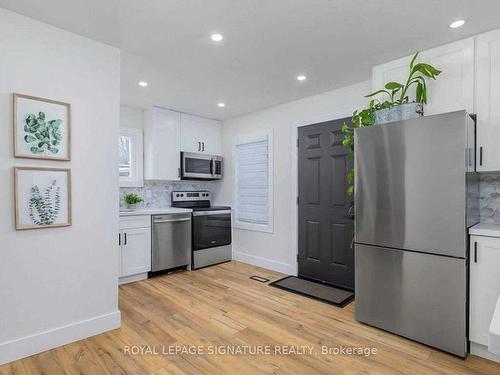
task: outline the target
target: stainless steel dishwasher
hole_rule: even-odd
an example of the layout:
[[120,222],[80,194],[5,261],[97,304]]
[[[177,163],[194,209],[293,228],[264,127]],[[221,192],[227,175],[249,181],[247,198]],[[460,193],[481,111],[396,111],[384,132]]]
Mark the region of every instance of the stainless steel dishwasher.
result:
[[191,263],[191,213],[181,213],[177,214],[152,215],[152,269],[148,276],[153,276],[158,273],[167,270],[184,267],[189,267]]

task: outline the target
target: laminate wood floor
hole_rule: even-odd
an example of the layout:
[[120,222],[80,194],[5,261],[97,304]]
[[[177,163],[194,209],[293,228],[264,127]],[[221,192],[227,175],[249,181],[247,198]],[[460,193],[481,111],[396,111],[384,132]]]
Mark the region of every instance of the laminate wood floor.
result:
[[[253,274],[275,281],[284,275],[234,261],[192,272],[183,272],[121,286],[120,290],[121,328],[5,365],[0,367],[0,374],[158,374],[256,374],[261,373],[296,374],[500,374],[500,365],[474,356],[463,360],[431,348],[356,322],[354,318],[355,303],[342,309],[278,289],[248,278]],[[369,356],[340,354],[341,348],[376,348],[377,352]],[[211,353],[215,351],[232,350],[232,354]],[[256,353],[259,347],[262,352],[269,349],[272,354]],[[327,348],[333,352],[327,355],[321,352]],[[197,349],[195,354],[184,351]],[[142,349],[144,354],[133,354]]]

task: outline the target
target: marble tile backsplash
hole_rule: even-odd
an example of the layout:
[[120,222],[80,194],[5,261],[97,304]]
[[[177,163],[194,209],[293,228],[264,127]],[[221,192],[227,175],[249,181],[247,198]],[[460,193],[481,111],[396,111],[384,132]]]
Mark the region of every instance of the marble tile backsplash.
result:
[[[205,190],[214,193],[216,188],[216,183],[212,182],[182,181],[173,182],[157,181],[145,181],[143,188],[120,188],[120,207],[127,207],[123,199],[124,194],[129,192],[137,194],[145,200],[139,206],[139,208],[162,208],[171,206],[171,192],[178,190],[194,191],[199,190]],[[490,223],[500,223],[500,173],[480,173],[480,216],[481,222]]]
[[142,197],[144,201],[139,204],[137,208],[163,208],[171,206],[171,191],[197,191],[202,190],[214,192],[216,183],[212,182],[182,181],[171,182],[161,181],[144,181],[144,187],[141,188],[125,187],[120,188],[120,207],[123,208],[127,206],[123,198],[125,193],[133,193]]
[[482,174],[480,176],[480,216],[481,222],[488,223],[496,223],[500,224],[500,173]]

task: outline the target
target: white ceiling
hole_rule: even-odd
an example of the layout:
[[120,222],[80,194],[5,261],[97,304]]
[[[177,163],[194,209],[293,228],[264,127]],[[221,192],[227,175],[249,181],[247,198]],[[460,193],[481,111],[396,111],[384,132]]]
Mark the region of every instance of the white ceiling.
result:
[[[500,26],[500,0],[362,0],[94,0],[0,0],[0,6],[122,49],[122,103],[138,107],[157,105],[214,118],[223,119],[355,83],[370,78],[371,66],[423,49],[456,40]],[[468,21],[461,29],[449,29],[449,22],[462,18]],[[212,32],[221,32],[225,39],[218,45],[209,39]],[[140,80],[149,81],[149,87],[143,89],[136,84]],[[301,73],[307,75],[307,81],[299,82],[294,78]],[[222,110],[215,105],[222,100],[227,106]]]

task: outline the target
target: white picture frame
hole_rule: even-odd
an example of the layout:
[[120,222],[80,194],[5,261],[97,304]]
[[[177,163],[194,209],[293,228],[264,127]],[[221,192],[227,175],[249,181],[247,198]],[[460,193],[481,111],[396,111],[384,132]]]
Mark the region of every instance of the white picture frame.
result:
[[14,167],[15,223],[16,230],[39,229],[68,226],[72,225],[71,198],[71,169],[63,168],[23,167]]
[[71,107],[69,103],[62,102],[18,93],[13,93],[13,128],[14,156],[18,158],[38,159],[67,161],[71,160]]

